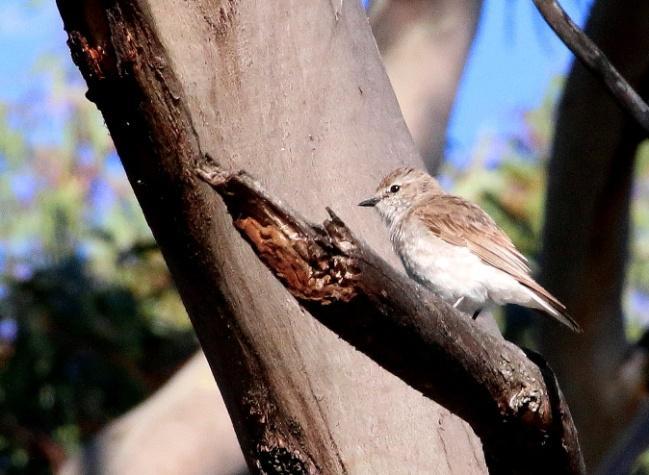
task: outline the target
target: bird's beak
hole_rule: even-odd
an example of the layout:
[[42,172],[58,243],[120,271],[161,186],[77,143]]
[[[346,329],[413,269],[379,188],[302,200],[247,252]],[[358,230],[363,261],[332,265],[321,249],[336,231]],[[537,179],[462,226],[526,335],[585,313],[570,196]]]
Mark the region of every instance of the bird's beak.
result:
[[372,197],[372,198],[367,199],[358,203],[358,206],[367,207],[372,207],[376,205],[380,200],[380,199],[376,197]]

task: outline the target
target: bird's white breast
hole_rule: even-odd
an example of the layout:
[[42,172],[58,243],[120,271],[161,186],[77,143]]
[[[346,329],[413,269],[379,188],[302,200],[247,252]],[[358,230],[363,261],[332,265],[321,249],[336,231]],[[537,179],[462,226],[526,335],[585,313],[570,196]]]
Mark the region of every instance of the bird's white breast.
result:
[[[507,274],[485,263],[467,247],[452,245],[434,235],[418,219],[408,218],[389,229],[395,251],[401,259],[409,275],[414,279],[434,291],[442,298],[453,305],[460,297],[465,297],[460,309],[471,312],[481,308],[490,301],[500,304],[520,300],[523,289],[517,281]],[[526,291],[523,299],[528,300]]]

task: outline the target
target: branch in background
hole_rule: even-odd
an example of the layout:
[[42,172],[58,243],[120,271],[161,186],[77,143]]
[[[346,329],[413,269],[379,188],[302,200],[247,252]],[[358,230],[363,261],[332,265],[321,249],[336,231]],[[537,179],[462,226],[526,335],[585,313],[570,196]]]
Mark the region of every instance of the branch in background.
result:
[[617,441],[595,473],[595,475],[609,475],[630,474],[640,455],[646,451],[649,444],[649,403],[645,402],[634,417],[622,436]]
[[579,474],[585,471],[576,434],[568,408],[556,384],[554,376],[544,363],[539,367],[516,346],[490,333],[437,298],[430,292],[398,272],[353,236],[344,223],[329,211],[331,217],[322,227],[310,224],[282,203],[268,195],[255,180],[243,172],[230,173],[212,164],[204,164],[196,173],[219,193],[227,205],[235,226],[251,245],[258,256],[292,294],[317,319],[362,352],[429,398],[435,400],[467,421],[481,438],[491,473],[562,473]]
[[[633,188],[634,160],[644,132],[629,113],[609,94],[603,94],[601,79],[590,72],[585,64],[575,60],[566,82],[558,108],[551,157],[548,164],[548,176],[539,282],[561,300],[578,320],[584,330],[580,336],[569,335],[541,323],[540,347],[556,372],[578,428],[584,456],[589,467],[597,467],[614,442],[625,430],[637,407],[637,398],[627,390],[627,385],[619,385],[620,363],[624,361],[629,345],[625,331],[622,305],[630,228],[630,206]],[[634,88],[642,93],[649,77],[649,1],[622,2],[615,0],[597,0],[592,6],[584,31],[605,53]]]
[[618,380],[612,382],[615,386],[624,388],[631,397],[636,400],[638,408],[634,416],[608,451],[595,472],[596,475],[607,475],[630,474],[640,455],[646,451],[649,446],[649,402],[647,398],[649,391],[649,331],[645,331],[639,341],[630,348],[620,368]]
[[533,0],[536,6],[546,21],[568,48],[598,77],[603,81],[619,104],[632,116],[645,131],[649,133],[649,107],[640,96],[629,84],[607,58],[604,54],[593,42],[570,18],[556,0]]
[[57,475],[102,475],[126,473],[134,473],[140,475],[198,475],[202,474],[221,475],[247,475],[248,471],[223,400],[217,388],[204,355],[199,352],[194,356],[160,389],[148,399],[113,421],[105,427],[76,453],[67,460]]

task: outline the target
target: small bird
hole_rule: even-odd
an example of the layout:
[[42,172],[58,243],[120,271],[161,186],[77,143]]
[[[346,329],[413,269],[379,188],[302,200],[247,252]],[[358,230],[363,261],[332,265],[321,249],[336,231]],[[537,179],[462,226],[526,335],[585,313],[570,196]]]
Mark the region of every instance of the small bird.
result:
[[361,202],[358,206],[375,207],[389,229],[390,239],[409,276],[434,292],[447,302],[476,318],[483,308],[491,304],[503,305],[511,303],[539,310],[554,318],[574,331],[581,332],[580,326],[568,314],[565,306],[532,278],[526,258],[518,251],[510,239],[480,207],[460,197],[445,193],[434,178],[422,171],[411,168],[399,168],[387,175],[379,184],[374,196]]

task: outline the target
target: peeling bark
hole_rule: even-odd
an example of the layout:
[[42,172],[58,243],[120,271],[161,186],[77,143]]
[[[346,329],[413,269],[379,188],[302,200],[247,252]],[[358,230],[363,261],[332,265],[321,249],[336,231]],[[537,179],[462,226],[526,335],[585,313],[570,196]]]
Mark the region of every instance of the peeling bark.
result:
[[281,202],[272,198],[259,184],[243,172],[230,173],[209,162],[200,166],[197,173],[221,194],[236,226],[260,258],[286,287],[317,319],[382,366],[428,397],[438,402],[467,421],[481,438],[491,473],[551,473],[580,474],[585,472],[576,434],[568,408],[551,371],[539,355],[524,352],[501,337],[488,333],[423,287],[399,273],[355,238],[342,221],[329,209],[330,218],[321,226],[313,226]]

